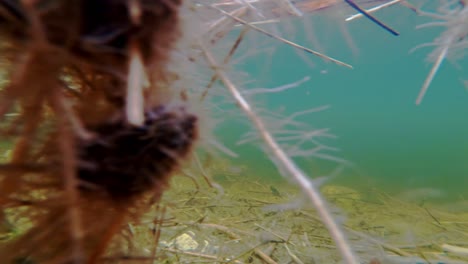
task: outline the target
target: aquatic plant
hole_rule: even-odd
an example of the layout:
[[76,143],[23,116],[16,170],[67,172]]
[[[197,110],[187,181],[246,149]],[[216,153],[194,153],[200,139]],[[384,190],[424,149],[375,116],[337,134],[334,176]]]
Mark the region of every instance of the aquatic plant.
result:
[[179,34],[179,9],[182,2],[177,1],[72,1],[0,1],[0,30],[4,43],[2,50],[3,58],[10,68],[9,80],[2,89],[0,116],[4,119],[11,113],[17,114],[2,130],[3,136],[14,142],[10,161],[2,165],[0,204],[3,212],[13,208],[11,215],[28,217],[31,225],[18,236],[4,244],[0,250],[1,260],[9,263],[23,259],[41,263],[94,263],[108,250],[110,243],[126,221],[136,217],[151,203],[158,200],[165,188],[169,177],[189,155],[198,136],[198,117],[188,108],[182,95],[177,98],[167,91],[173,79],[166,66],[170,58],[170,52]]
[[[190,155],[197,139],[222,149],[210,136],[209,126],[202,125],[204,113],[195,110],[193,97],[204,100],[211,84],[205,87],[193,82],[193,75],[201,65],[224,84],[235,101],[251,120],[267,147],[267,152],[281,171],[299,183],[324,220],[348,263],[357,263],[344,237],[317,190],[311,182],[279,145],[217,59],[219,44],[234,27],[240,24],[247,30],[255,31],[306,52],[345,66],[349,65],[299,45],[251,24],[250,18],[262,17],[274,9],[275,2],[250,3],[244,2],[188,2],[182,6],[180,1],[65,1],[26,1],[0,1],[0,30],[5,42],[2,53],[11,70],[8,81],[2,89],[0,114],[3,118],[12,113],[18,114],[4,129],[3,135],[14,142],[11,159],[2,165],[0,204],[3,212],[14,210],[5,217],[26,217],[31,223],[30,227],[0,247],[1,258],[6,262],[29,261],[44,263],[96,263],[109,251],[126,222],[138,219],[143,211],[159,200],[168,183],[168,179]],[[243,38],[241,34],[223,61],[227,64]],[[225,4],[229,6],[227,10],[218,6]]]
[[425,80],[416,100],[416,104],[420,104],[437,72],[446,58],[460,59],[467,55],[465,53],[468,46],[468,3],[464,0],[441,0],[439,4],[436,13],[419,10],[416,10],[417,13],[435,20],[419,26],[417,28],[436,27],[443,27],[444,29],[442,33],[431,43],[423,44],[412,50],[422,47],[431,46],[437,47],[428,55],[428,60],[434,63],[428,75]]
[[[314,113],[327,107],[315,107],[286,116],[263,109],[255,102],[256,97],[296,87],[309,79],[276,88],[250,89],[243,87],[243,81],[233,62],[243,45],[265,38],[334,64],[351,69],[351,65],[289,40],[277,32],[276,21],[337,6],[346,6],[345,1],[303,1],[297,4],[289,0],[229,1],[128,0],[124,1],[95,0],[58,1],[30,0],[0,1],[0,32],[2,39],[2,61],[9,70],[1,91],[0,115],[3,119],[2,137],[14,143],[8,161],[0,165],[0,219],[8,229],[11,219],[21,219],[26,222],[0,245],[0,255],[5,262],[57,263],[140,262],[159,260],[165,261],[162,252],[191,255],[221,262],[235,262],[245,254],[253,252],[264,262],[275,263],[272,259],[251,242],[234,256],[230,251],[226,258],[191,252],[196,246],[197,232],[186,227],[214,229],[230,238],[223,246],[241,240],[241,233],[231,227],[203,222],[207,215],[199,212],[236,202],[220,200],[224,191],[212,181],[201,156],[207,152],[237,156],[214,137],[215,119],[235,118],[248,121],[253,130],[239,138],[241,143],[258,142],[277,171],[299,187],[319,216],[300,211],[302,217],[317,224],[314,228],[328,247],[337,248],[345,263],[359,263],[343,230],[356,236],[349,227],[343,228],[340,222],[342,215],[325,201],[315,184],[295,162],[299,158],[316,157],[342,163],[347,162],[321,151],[335,149],[320,142],[319,137],[333,137],[327,129],[314,129],[296,120],[299,116]],[[169,198],[169,202],[191,211],[183,214],[188,220],[174,224],[182,227],[160,241],[161,229],[172,221],[160,203],[174,174],[185,175],[193,184],[190,189]],[[301,263],[293,244],[284,235],[279,235],[284,246],[279,257]],[[205,205],[197,195],[202,191],[195,174],[199,174],[217,192]],[[256,188],[279,200],[286,192],[271,185],[266,188],[259,183]],[[140,241],[134,238],[142,228],[147,246],[135,247]],[[267,227],[257,224],[259,228],[272,235],[276,220]],[[262,219],[265,214],[251,204],[262,200],[246,201]],[[257,243],[264,244],[273,240],[253,234]],[[222,109],[229,103],[238,106],[241,112]],[[374,245],[392,248],[365,236],[366,241]],[[195,163],[193,171],[185,168],[189,160]],[[238,211],[227,209],[223,213],[232,217]],[[355,1],[359,6],[380,1]],[[327,257],[310,259],[330,260],[335,258],[328,253]],[[342,191],[339,197],[332,197],[333,202],[341,202]],[[151,217],[149,224],[145,221],[149,210]],[[282,224],[293,218],[288,214]],[[306,238],[305,249],[312,244]]]
[[370,13],[363,9],[358,6],[354,1],[350,0],[345,0],[350,6],[359,12],[373,22],[390,33],[398,37],[399,33],[394,30],[383,23],[371,15]]

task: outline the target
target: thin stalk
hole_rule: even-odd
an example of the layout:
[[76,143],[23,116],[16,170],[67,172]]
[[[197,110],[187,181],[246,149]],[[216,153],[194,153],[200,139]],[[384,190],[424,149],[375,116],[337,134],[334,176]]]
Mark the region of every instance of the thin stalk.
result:
[[305,47],[286,39],[276,35],[256,26],[252,25],[252,24],[229,13],[217,7],[213,6],[208,6],[210,7],[217,10],[222,13],[226,16],[254,30],[270,37],[279,41],[308,53],[312,54],[321,58],[325,60],[330,61],[341,66],[344,66],[349,68],[353,68],[352,66],[348,64],[328,56],[321,53]]
[[354,1],[350,0],[344,0],[345,2],[357,11],[361,13],[362,15],[366,17],[373,22],[390,33],[395,36],[397,36],[400,34],[394,30],[380,21],[376,18],[371,15],[370,13],[363,9],[358,6]]
[[[398,3],[403,0],[393,0],[369,9],[368,10],[364,10],[369,14],[372,13],[384,8],[394,5]],[[347,22],[352,20],[358,18],[362,17],[364,15],[362,13],[358,13],[356,14],[351,16],[345,19]]]
[[434,78],[444,59],[445,58],[449,48],[449,45],[445,45],[445,46],[442,50],[437,58],[436,62],[434,64],[421,89],[416,100],[416,105],[420,105],[431,83]]
[[279,169],[287,171],[292,178],[300,187],[314,206],[322,220],[323,223],[330,233],[345,262],[349,264],[358,264],[359,262],[353,252],[344,234],[326,207],[324,198],[320,194],[315,186],[309,179],[291,159],[287,155],[271,135],[262,121],[244,98],[240,92],[224,71],[220,68],[212,55],[204,46],[201,40],[199,44],[207,61],[234,98],[238,105],[253,123],[257,130],[269,149],[271,154],[279,163],[274,163]]

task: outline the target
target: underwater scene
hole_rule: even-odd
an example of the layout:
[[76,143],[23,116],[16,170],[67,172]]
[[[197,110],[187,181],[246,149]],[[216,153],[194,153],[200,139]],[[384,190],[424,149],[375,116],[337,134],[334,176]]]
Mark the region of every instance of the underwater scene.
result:
[[0,263],[31,264],[131,263],[406,264],[468,264],[468,1],[464,0],[61,0],[0,0]]

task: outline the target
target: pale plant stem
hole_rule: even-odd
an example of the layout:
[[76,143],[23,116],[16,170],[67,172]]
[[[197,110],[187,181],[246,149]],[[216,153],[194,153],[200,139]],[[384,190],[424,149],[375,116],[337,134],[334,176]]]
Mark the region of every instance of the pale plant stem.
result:
[[338,248],[345,262],[349,264],[358,264],[359,262],[348,243],[343,232],[333,218],[326,206],[324,199],[314,185],[300,169],[287,155],[282,149],[269,132],[263,122],[258,116],[241,94],[234,84],[228,77],[226,73],[220,68],[211,53],[210,53],[199,40],[200,47],[209,64],[216,73],[218,77],[224,84],[234,98],[238,105],[253,123],[261,137],[265,142],[273,158],[279,161],[279,163],[274,163],[279,169],[287,171],[295,182],[299,185],[308,198],[312,203],[317,211],[323,223],[330,233]]
[[[396,4],[402,1],[403,0],[393,0],[372,8],[371,9],[367,9],[366,12],[371,13],[375,12],[379,10]],[[363,15],[362,13],[357,13],[357,14],[350,16],[344,20],[348,22],[354,19],[363,17]]]
[[238,17],[234,16],[227,12],[217,7],[213,6],[208,6],[222,13],[227,17],[229,17],[239,23],[248,27],[269,37],[303,51],[314,55],[323,59],[323,60],[330,61],[338,65],[347,67],[352,69],[353,67],[349,64],[343,62],[328,56],[316,51],[310,49],[293,42],[281,37],[267,31],[259,27],[255,26],[248,22]]
[[424,83],[419,93],[416,101],[416,105],[422,104],[421,103],[431,83],[443,61],[446,56],[447,53],[450,45],[446,45],[442,50],[439,55]]

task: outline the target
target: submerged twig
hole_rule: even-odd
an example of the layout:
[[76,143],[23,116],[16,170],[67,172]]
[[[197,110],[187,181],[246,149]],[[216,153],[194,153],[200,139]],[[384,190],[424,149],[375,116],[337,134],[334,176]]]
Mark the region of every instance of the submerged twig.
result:
[[279,162],[274,164],[282,171],[287,171],[292,178],[302,189],[317,210],[324,224],[327,228],[334,240],[344,260],[349,264],[358,264],[359,262],[353,252],[346,239],[344,234],[335,221],[325,205],[325,201],[311,181],[308,178],[287,155],[272,136],[265,126],[263,122],[257,115],[245,99],[237,88],[228,77],[225,72],[220,69],[212,54],[208,51],[200,41],[199,44],[205,57],[209,64],[232,95],[240,108],[245,113],[255,126],[258,132],[265,142],[270,151],[274,159]]
[[295,254],[293,254],[289,248],[285,243],[284,246],[286,249],[288,253],[295,263],[300,264],[304,264],[304,262],[298,258]]
[[389,243],[382,242],[367,235],[361,232],[356,231],[348,227],[348,231],[373,243],[375,243],[379,245],[383,248],[387,250],[397,254],[401,256],[409,257],[412,256],[411,254],[401,249],[394,246],[387,244]]
[[[368,14],[375,12],[382,9],[396,4],[404,0],[393,0],[391,1],[390,1],[372,8],[365,10]],[[364,16],[363,13],[358,13],[356,14],[351,16],[345,19],[347,22],[355,19]]]
[[289,89],[295,88],[306,82],[310,80],[310,76],[306,76],[300,80],[292,83],[273,88],[260,88],[250,89],[243,92],[244,95],[253,95],[258,94],[273,93],[282,92]]
[[447,244],[443,244],[441,247],[443,250],[460,256],[468,256],[468,248],[451,245]]
[[445,45],[439,54],[436,61],[430,71],[420,91],[416,100],[416,105],[422,104],[421,103],[429,87],[437,72],[446,56],[449,49],[449,45]]
[[399,33],[394,30],[380,21],[365,10],[359,7],[354,1],[350,0],[343,0],[349,5],[356,10],[373,22],[387,31],[396,36],[400,35],[399,34]]
[[[224,64],[227,64],[230,60],[238,48],[248,30],[248,28],[243,28],[230,50],[226,56],[223,61]],[[202,92],[200,100],[203,101],[207,95],[209,91],[216,81],[217,79],[217,75],[213,74],[207,86],[203,92]]]
[[344,66],[349,68],[353,68],[352,66],[348,64],[328,56],[321,53],[305,47],[298,44],[276,35],[271,33],[248,22],[235,16],[234,16],[227,12],[217,7],[213,6],[208,6],[210,7],[217,10],[225,15],[238,22],[254,30],[270,37],[284,43],[293,47],[314,55],[319,57],[327,61],[330,61],[341,66]]

